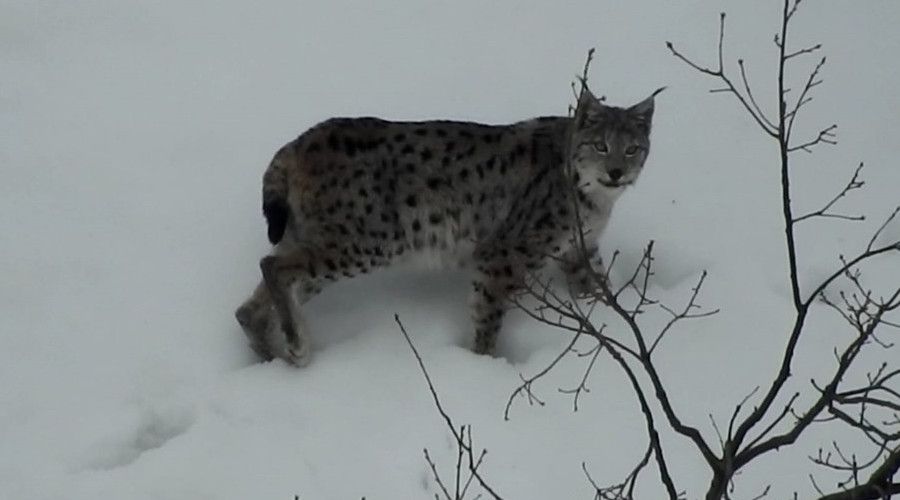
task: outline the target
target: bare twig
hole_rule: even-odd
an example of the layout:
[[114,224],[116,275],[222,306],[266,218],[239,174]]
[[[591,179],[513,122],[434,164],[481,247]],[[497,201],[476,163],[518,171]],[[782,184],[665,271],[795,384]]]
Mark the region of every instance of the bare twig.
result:
[[[654,445],[651,443],[639,461],[621,482],[609,486],[603,487],[599,486],[587,470],[586,464],[582,461],[582,469],[585,475],[595,490],[595,499],[604,500],[634,500],[634,490],[639,476],[642,470],[647,466],[654,451]],[[676,498],[680,499],[682,495],[678,494]]]
[[695,319],[708,317],[718,313],[721,310],[717,309],[708,311],[695,313],[691,313],[691,311],[700,307],[696,303],[696,299],[700,291],[707,276],[706,270],[703,270],[696,286],[692,288],[692,293],[687,303],[681,312],[676,312],[661,303],[660,306],[662,308],[672,316],[656,337],[647,351],[652,354],[667,332],[678,322],[685,319]]
[[[430,457],[427,447],[423,451],[425,459],[429,466],[431,470],[436,483],[437,483],[443,494],[443,497],[448,500],[455,500],[450,494],[443,483],[439,474],[436,467],[435,463]],[[437,494],[435,494],[435,498],[439,498]]]
[[[817,415],[830,405],[837,393],[837,388],[847,371],[853,363],[863,346],[879,324],[878,318],[884,311],[879,311],[865,329],[859,332],[859,336],[844,349],[839,358],[837,368],[827,384],[820,391],[820,395],[814,402],[807,411],[802,414],[792,428],[786,432],[769,438],[745,449],[736,456],[736,463],[744,465],[760,455],[777,449],[783,446],[794,443],[800,435],[814,420]],[[900,297],[900,287],[887,302],[891,303]]]
[[591,392],[587,386],[587,380],[592,370],[599,355],[602,352],[603,346],[600,342],[589,351],[584,355],[590,355],[591,358],[580,382],[574,389],[559,389],[560,392],[566,394],[574,394],[573,401],[573,411],[578,412],[578,403],[580,395],[584,392]]
[[[894,211],[872,237],[864,251],[850,259],[843,259],[840,268],[813,287],[813,292],[806,298],[802,298],[798,272],[798,261],[794,231],[795,224],[814,217],[861,220],[863,216],[850,216],[832,212],[832,207],[849,192],[863,186],[859,178],[861,163],[844,189],[821,209],[799,217],[794,217],[791,202],[791,181],[789,167],[789,154],[795,151],[810,151],[819,144],[834,144],[835,124],[823,128],[814,139],[794,145],[791,140],[794,125],[801,109],[811,101],[811,91],[823,82],[819,76],[826,59],[821,58],[806,79],[792,106],[788,108],[785,96],[791,91],[786,85],[786,63],[800,56],[813,53],[822,47],[817,44],[788,53],[788,25],[800,6],[800,0],[784,0],[780,33],[774,39],[779,54],[778,71],[778,120],[768,120],[753,96],[744,61],[738,60],[744,90],[738,90],[725,73],[723,60],[724,16],[720,17],[720,26],[718,50],[719,61],[716,69],[701,66],[675,50],[671,43],[666,43],[672,54],[693,69],[722,83],[714,92],[732,93],[766,134],[776,139],[779,146],[783,219],[792,297],[796,316],[784,350],[779,370],[761,400],[724,440],[724,467],[714,470],[714,479],[706,498],[711,499],[727,495],[725,486],[733,474],[759,455],[791,443],[827,408],[833,408],[838,398],[838,386],[864,345],[870,341],[889,346],[875,335],[875,329],[884,322],[884,315],[898,294],[885,301],[875,301],[871,292],[861,285],[855,267],[875,256],[900,249],[900,241],[877,247],[875,242],[900,209]],[[838,311],[857,332],[857,336],[838,356],[838,366],[818,397],[806,411],[798,415],[792,408],[799,394],[794,395],[760,434],[746,444],[747,434],[771,412],[772,405],[780,395],[789,376],[799,340],[804,332],[811,305],[817,297]],[[843,275],[858,289],[851,295],[840,294],[845,306],[839,306],[824,295],[824,289]],[[788,415],[795,415],[797,420],[784,434],[770,435]],[[883,438],[890,435],[865,424],[864,430],[872,436]],[[872,406],[884,401],[865,397],[864,401]],[[861,416],[855,423],[859,428],[866,420]],[[737,410],[732,418],[732,424],[736,422]],[[731,453],[735,460],[730,463]]]
[[814,146],[821,144],[826,144],[833,145],[837,144],[835,139],[836,135],[834,132],[837,128],[837,125],[832,124],[820,131],[816,137],[801,144],[788,147],[786,152],[790,153],[801,150],[808,153],[811,153]]
[[[823,82],[819,78],[819,74],[826,61],[824,56],[811,72],[804,85],[791,111],[786,111],[784,99],[781,100],[782,116],[779,128],[782,132],[780,141],[787,152],[802,149],[806,150],[819,142],[835,144],[833,132],[837,126],[832,125],[820,132],[818,138],[804,146],[791,147],[791,140],[794,124],[801,108],[813,99],[808,95],[812,89]],[[780,57],[781,55],[779,78],[782,95],[784,90],[784,66],[788,59],[785,54],[784,47],[780,47]],[[784,22],[782,33],[782,39],[786,38],[787,32],[787,21]]]
[[[900,206],[897,206],[881,225],[875,232],[867,245],[866,250],[867,253],[874,252],[873,248],[877,240],[881,235],[886,227],[894,220],[900,211]],[[900,252],[900,239],[882,247],[880,247],[886,251],[892,250]]]
[[531,377],[525,378],[521,373],[519,376],[522,382],[512,393],[508,399],[504,412],[504,420],[509,420],[509,414],[514,399],[522,393],[526,394],[529,404],[536,403],[544,407],[544,402],[535,395],[531,388],[533,382],[543,377],[555,367],[566,355],[572,351],[574,346],[584,331],[579,330],[565,347],[547,366]]
[[855,221],[860,221],[865,220],[865,216],[851,216],[829,212],[832,206],[851,191],[862,188],[866,183],[858,177],[864,165],[861,161],[849,181],[839,193],[828,202],[825,206],[818,210],[793,219],[795,224],[804,220],[816,217],[833,218]]
[[468,468],[469,472],[478,482],[482,488],[496,500],[503,500],[488,484],[479,472],[478,468],[486,451],[482,451],[480,457],[476,460],[474,456],[474,452],[471,444],[471,428],[468,432],[468,442],[466,442],[465,427],[458,431],[451,418],[445,410],[440,402],[437,391],[425,366],[422,358],[412,341],[404,326],[400,320],[399,315],[395,314],[394,318],[401,332],[414,355],[426,381],[432,396],[435,406],[455,439],[459,448],[465,451],[468,461]]
[[821,44],[816,44],[816,45],[802,49],[796,51],[786,55],[785,58],[787,60],[799,56],[806,54],[810,54],[822,48]]
[[893,481],[900,467],[900,446],[890,453],[879,468],[874,471],[866,482],[850,489],[822,496],[819,500],[875,500],[891,498],[893,495],[900,494],[900,483]]
[[766,116],[759,106],[752,93],[752,90],[748,80],[747,73],[744,60],[739,58],[738,63],[742,81],[747,98],[747,99],[751,104],[756,113],[769,129],[774,130],[776,127]]
[[778,130],[768,118],[761,111],[750,94],[745,95],[737,89],[730,77],[725,74],[724,67],[723,43],[725,26],[725,12],[720,14],[720,25],[718,41],[718,66],[715,70],[701,66],[680,53],[671,42],[666,42],[667,47],[673,55],[694,69],[704,74],[718,78],[726,86],[721,89],[714,89],[713,92],[727,92],[733,94],[765,133],[773,138],[778,137]]

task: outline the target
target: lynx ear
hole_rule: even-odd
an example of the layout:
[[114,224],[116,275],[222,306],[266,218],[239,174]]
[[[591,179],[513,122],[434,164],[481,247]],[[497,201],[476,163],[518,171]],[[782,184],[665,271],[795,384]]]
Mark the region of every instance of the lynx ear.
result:
[[587,86],[587,85],[583,83],[577,106],[575,113],[575,120],[578,127],[581,128],[595,116],[598,108],[602,106],[602,101],[594,96]]
[[646,124],[648,128],[652,121],[652,117],[654,110],[654,97],[664,90],[665,90],[665,86],[653,92],[649,97],[627,109],[630,113]]
[[579,97],[578,106],[580,109],[583,105],[589,108],[599,101],[589,89],[586,83],[582,83],[581,91]]

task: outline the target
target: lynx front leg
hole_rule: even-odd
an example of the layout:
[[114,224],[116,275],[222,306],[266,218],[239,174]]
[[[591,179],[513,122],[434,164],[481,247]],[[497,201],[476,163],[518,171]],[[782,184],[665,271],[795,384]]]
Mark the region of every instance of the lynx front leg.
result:
[[509,296],[523,287],[526,270],[539,268],[542,262],[536,257],[526,256],[501,248],[494,250],[481,250],[475,253],[478,276],[473,285],[473,297],[472,302],[475,331],[475,339],[474,352],[481,354],[493,354],[496,347],[498,335],[502,325],[502,320],[509,303]]
[[596,281],[597,272],[602,277],[602,271],[594,268],[592,263],[595,261],[598,251],[596,246],[592,246],[585,249],[584,253],[578,249],[573,247],[566,252],[562,257],[560,267],[566,276],[567,282],[570,290],[577,296],[582,296],[590,294],[599,287]]
[[472,313],[475,331],[474,353],[493,355],[497,340],[505,311],[507,295],[495,290],[490,281],[481,279],[473,282],[472,301]]

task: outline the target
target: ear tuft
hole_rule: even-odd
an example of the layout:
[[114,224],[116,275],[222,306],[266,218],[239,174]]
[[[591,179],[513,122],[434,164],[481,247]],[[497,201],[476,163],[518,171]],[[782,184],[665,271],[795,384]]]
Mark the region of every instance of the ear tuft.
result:
[[652,93],[649,97],[627,109],[628,111],[638,117],[648,125],[651,123],[654,110],[654,100],[655,96],[662,92],[667,87],[661,87]]

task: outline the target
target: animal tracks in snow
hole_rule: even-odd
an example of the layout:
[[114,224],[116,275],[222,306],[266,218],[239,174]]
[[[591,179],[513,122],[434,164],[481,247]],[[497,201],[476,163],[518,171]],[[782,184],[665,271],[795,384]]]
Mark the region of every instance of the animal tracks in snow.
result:
[[98,443],[90,454],[94,456],[88,460],[88,465],[84,468],[92,470],[108,470],[130,465],[136,461],[146,452],[161,448],[171,441],[187,432],[195,421],[195,417],[191,411],[183,408],[170,408],[165,410],[155,409],[146,409],[140,412],[130,429],[125,429],[121,435],[113,437]]

